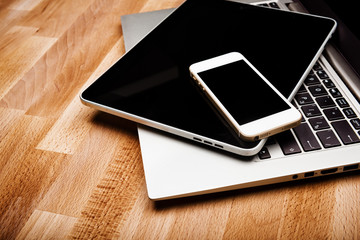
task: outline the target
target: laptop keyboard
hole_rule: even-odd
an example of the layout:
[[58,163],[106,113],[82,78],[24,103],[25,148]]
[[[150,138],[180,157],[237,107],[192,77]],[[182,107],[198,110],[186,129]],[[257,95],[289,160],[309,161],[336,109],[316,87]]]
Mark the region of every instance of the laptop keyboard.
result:
[[[320,62],[319,60],[314,66],[296,95],[292,103],[301,112],[303,117],[302,122],[299,126],[288,131],[278,134],[268,141],[264,148],[259,152],[258,157],[261,159],[268,159],[272,158],[271,153],[268,149],[271,145],[278,143],[284,155],[290,155],[313,151],[319,151],[325,149],[339,147],[352,144],[360,143],[360,121],[359,117],[349,104],[349,100],[342,93],[336,85]],[[265,3],[259,5],[269,7],[280,8],[274,1],[273,3]]]
[[296,95],[292,103],[301,112],[303,117],[302,122],[299,126],[277,135],[271,140],[267,144],[258,155],[260,159],[272,158],[266,146],[278,143],[284,155],[288,155],[342,146],[356,143],[360,143],[359,134],[360,136],[360,120],[358,116],[350,106],[349,102],[336,86],[318,61],[306,79]]

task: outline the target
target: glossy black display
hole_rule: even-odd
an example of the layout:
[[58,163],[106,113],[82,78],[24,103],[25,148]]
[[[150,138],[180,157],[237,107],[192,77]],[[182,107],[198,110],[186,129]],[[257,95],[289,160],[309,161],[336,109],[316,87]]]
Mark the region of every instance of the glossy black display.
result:
[[214,68],[198,73],[203,82],[204,82],[239,125],[245,124],[291,108],[245,61],[241,60],[235,62]]
[[[287,97],[293,90],[327,37],[334,24],[331,20],[283,11],[220,0],[188,0],[125,55],[86,90],[82,94],[82,98],[86,101],[137,116],[243,148],[252,147],[257,143],[246,143],[240,140],[211,107],[199,92],[189,75],[189,66],[194,63],[230,52],[240,52],[269,80]],[[253,101],[262,101],[261,97],[254,96]]]

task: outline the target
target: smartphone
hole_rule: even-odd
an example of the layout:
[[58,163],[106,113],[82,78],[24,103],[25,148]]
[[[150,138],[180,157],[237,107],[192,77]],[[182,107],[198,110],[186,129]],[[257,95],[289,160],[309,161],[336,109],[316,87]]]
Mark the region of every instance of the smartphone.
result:
[[235,51],[190,65],[190,75],[216,108],[234,129],[239,137],[246,141],[254,141],[265,138],[280,132],[293,128],[301,123],[301,114],[271,83],[241,54]]

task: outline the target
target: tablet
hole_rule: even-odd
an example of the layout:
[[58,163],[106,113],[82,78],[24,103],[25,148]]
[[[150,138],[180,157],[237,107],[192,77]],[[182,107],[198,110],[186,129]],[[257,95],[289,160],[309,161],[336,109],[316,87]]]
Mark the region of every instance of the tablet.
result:
[[[336,27],[336,22],[328,18],[261,7],[221,0],[188,0],[172,13],[120,59],[81,94],[81,99],[84,104],[109,113],[223,150],[246,156],[255,155],[262,147],[265,141],[255,142],[245,142],[241,140],[198,91],[190,77],[189,66],[194,63],[229,52],[240,52],[283,94],[291,99],[303,81]],[[250,101],[258,101],[255,97]]]

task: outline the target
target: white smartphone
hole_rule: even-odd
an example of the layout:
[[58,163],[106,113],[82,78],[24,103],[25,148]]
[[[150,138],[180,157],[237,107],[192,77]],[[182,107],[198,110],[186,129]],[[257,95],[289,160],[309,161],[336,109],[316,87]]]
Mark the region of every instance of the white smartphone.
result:
[[280,132],[293,128],[301,123],[301,114],[271,83],[241,54],[237,52],[233,52],[196,63],[190,66],[190,74],[205,94],[235,130],[241,139],[248,141],[254,141],[265,138]]

